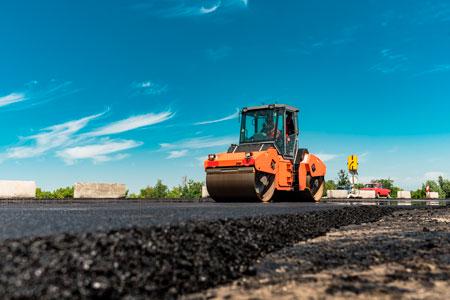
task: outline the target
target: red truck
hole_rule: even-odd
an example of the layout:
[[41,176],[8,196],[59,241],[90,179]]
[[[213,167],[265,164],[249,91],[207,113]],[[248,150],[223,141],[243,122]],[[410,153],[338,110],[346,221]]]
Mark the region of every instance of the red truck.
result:
[[391,190],[389,189],[383,188],[382,184],[377,182],[372,182],[374,183],[365,184],[363,188],[359,189],[362,190],[371,190],[375,191],[375,194],[376,198],[383,197],[390,198],[390,197]]

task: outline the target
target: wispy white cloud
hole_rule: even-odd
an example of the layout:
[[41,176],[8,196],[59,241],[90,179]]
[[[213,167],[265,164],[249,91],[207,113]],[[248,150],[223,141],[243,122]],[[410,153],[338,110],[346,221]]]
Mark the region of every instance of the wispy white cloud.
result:
[[338,154],[324,153],[318,153],[316,154],[322,161],[326,162],[334,159],[340,156]]
[[[236,136],[227,136],[217,137],[205,136],[203,137],[199,137],[187,139],[182,140],[170,143],[164,143],[160,144],[160,151],[167,152],[167,159],[173,159],[183,157],[188,155],[190,151],[188,150],[193,150],[192,153],[199,154],[200,150],[211,148],[228,146],[233,143],[236,143]],[[195,158],[198,160],[203,160],[200,158]]]
[[100,143],[81,146],[71,147],[57,152],[57,156],[61,158],[68,164],[72,164],[78,160],[82,160],[89,159],[97,163],[120,159],[126,157],[125,154],[121,154],[113,155],[113,154],[141,146],[143,142],[137,142],[133,140],[107,140]]
[[104,115],[105,113],[93,115],[44,128],[34,135],[21,138],[21,140],[17,145],[6,148],[4,152],[0,154],[0,161],[11,159],[23,159],[43,156],[49,154],[55,154],[66,162],[71,164],[79,160],[86,159],[90,159],[96,163],[106,161],[121,159],[127,156],[125,153],[117,153],[140,146],[143,143],[132,140],[113,140],[108,137],[102,138],[98,138],[128,131],[162,122],[172,117],[174,114],[170,112],[162,112],[164,113],[151,114],[153,113],[128,118],[105,126],[91,132],[83,133],[81,131],[86,132],[86,128],[90,122]]
[[194,123],[194,125],[203,125],[217,123],[234,119],[238,118],[239,114],[239,109],[237,109],[233,114],[226,116],[225,117],[214,120],[202,121]]
[[20,91],[16,91],[4,96],[0,97],[0,107],[4,107],[8,106],[6,110],[21,110],[25,109],[70,95],[78,91],[79,90],[74,88],[72,82],[68,81],[62,81],[52,80],[48,83],[42,84],[35,80],[26,84]]
[[370,154],[370,152],[366,152],[368,151],[358,154],[359,162],[361,162],[363,163],[367,162],[367,158]]
[[371,153],[369,152],[364,152],[360,154],[360,157],[366,157]]
[[382,49],[380,52],[381,56],[386,58],[390,60],[397,60],[404,61],[408,59],[405,55],[396,53],[394,53],[392,49]]
[[86,134],[88,136],[92,136],[92,137],[109,135],[121,133],[156,124],[161,123],[168,120],[174,116],[174,113],[167,111],[168,112],[155,113],[157,114],[151,113],[130,117],[126,119],[112,123]]
[[220,6],[220,1],[219,3],[211,7],[205,8],[207,7],[201,7],[199,13],[202,14],[209,14],[215,12]]
[[398,24],[404,24],[416,26],[418,25],[442,23],[450,22],[450,4],[446,1],[415,1],[410,4],[414,6],[414,9],[409,11],[403,10],[396,10],[390,9],[381,14],[380,24],[384,27],[391,26],[395,26]]
[[155,96],[160,95],[167,92],[168,88],[168,86],[167,85],[163,85],[152,81],[144,81],[142,82],[132,82],[131,86],[133,90],[132,94],[133,96],[142,95]]
[[424,172],[423,179],[426,180],[437,180],[439,176],[446,177],[446,173],[439,171],[429,171],[425,173]]
[[45,128],[39,133],[35,135],[23,138],[23,142],[31,142],[32,145],[26,146],[19,146],[8,148],[6,152],[6,158],[18,159],[36,157],[44,154],[50,150],[76,142],[73,135],[82,129],[91,121],[103,115],[103,114],[98,114],[71,121]]
[[347,45],[357,41],[358,35],[360,31],[361,27],[360,25],[355,25],[353,26],[347,26],[330,33],[328,36],[322,36],[318,37],[306,36],[301,40],[297,41],[293,44],[291,43],[283,46],[283,51],[289,53],[297,53],[305,55],[310,55],[323,49],[329,50],[331,48],[335,49],[340,48],[346,47]]
[[136,5],[133,5],[133,9],[141,11],[150,14],[168,18],[187,17],[192,17],[210,15],[220,11],[230,11],[234,9],[248,8],[248,0],[211,0],[200,2],[202,1],[188,0],[165,0],[167,1],[153,2],[142,2]]
[[165,158],[170,159],[174,159],[183,157],[187,156],[188,152],[188,150],[184,149],[182,150],[177,150],[169,151],[169,155]]
[[450,22],[450,4],[445,1],[433,1],[429,2],[424,0],[423,2],[416,2],[419,4],[417,9],[415,9],[416,15],[412,16],[411,21],[412,22],[420,25],[428,23],[445,22]]
[[393,73],[399,71],[405,71],[408,69],[407,66],[408,57],[400,53],[398,53],[391,49],[386,48],[379,51],[381,57],[380,61],[369,68],[369,71],[378,72],[385,74]]
[[388,153],[395,153],[399,151],[399,147],[397,146],[395,146],[387,150]]
[[426,70],[415,75],[417,76],[426,75],[426,74],[439,73],[450,72],[450,64],[439,64],[441,65],[436,65],[430,69]]
[[182,149],[201,149],[210,148],[228,145],[232,144],[237,142],[235,136],[214,137],[208,136],[203,137],[198,137],[189,139],[181,140],[176,142],[170,143],[164,143],[160,144],[161,150]]
[[24,94],[22,93],[10,93],[10,94],[0,97],[0,107],[6,106],[12,104],[26,100],[26,98]]

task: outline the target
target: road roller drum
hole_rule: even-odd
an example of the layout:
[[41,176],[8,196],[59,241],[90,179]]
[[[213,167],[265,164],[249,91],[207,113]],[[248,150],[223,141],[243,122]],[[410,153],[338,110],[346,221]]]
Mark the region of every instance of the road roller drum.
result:
[[210,196],[217,201],[227,201],[231,200],[236,201],[270,201],[275,190],[275,175],[256,171],[253,167],[243,167],[241,168],[217,168],[207,170],[206,179],[206,183]]

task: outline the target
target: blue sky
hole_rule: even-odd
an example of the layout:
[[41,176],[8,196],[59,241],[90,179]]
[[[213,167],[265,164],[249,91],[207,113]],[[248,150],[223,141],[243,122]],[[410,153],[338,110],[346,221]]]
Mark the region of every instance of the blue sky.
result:
[[265,103],[287,103],[300,108],[301,144],[327,161],[330,179],[334,179],[339,168],[345,168],[347,154],[360,154],[360,181],[381,177],[392,177],[404,188],[416,188],[423,180],[443,174],[450,177],[450,3],[446,1],[371,1],[367,0],[325,1],[192,0],[44,1],[2,1],[0,10],[0,179],[35,179],[39,186],[49,189],[82,181],[124,182],[134,191],[160,178],[170,185],[179,184],[183,175],[203,180],[202,159],[209,153],[222,151],[238,137],[237,108]]

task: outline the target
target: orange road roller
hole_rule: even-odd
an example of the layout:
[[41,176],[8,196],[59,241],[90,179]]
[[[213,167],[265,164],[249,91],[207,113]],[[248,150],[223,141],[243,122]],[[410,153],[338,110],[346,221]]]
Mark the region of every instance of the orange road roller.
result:
[[241,119],[240,140],[238,145],[232,144],[226,153],[210,154],[204,164],[206,175],[206,184],[209,195],[215,200],[220,202],[257,201],[267,202],[275,200],[296,201],[320,201],[323,195],[326,170],[325,164],[316,156],[309,153],[307,149],[298,148],[298,114],[299,110],[289,105],[274,104],[244,108],[241,111]]

